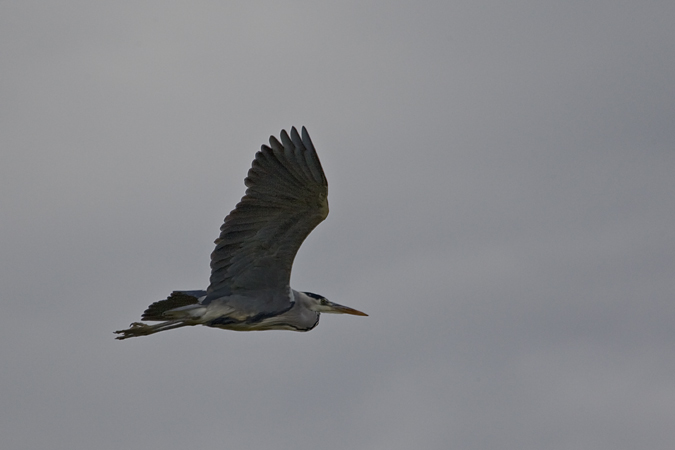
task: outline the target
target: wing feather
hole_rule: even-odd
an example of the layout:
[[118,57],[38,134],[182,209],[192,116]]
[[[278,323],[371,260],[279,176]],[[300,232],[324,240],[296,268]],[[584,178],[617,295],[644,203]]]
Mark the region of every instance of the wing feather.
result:
[[[211,277],[205,303],[225,295],[255,292],[288,292],[292,263],[299,248],[307,236],[328,215],[327,181],[314,147],[304,126],[301,135],[292,127],[290,136],[282,129],[279,140],[271,135],[268,146],[264,145],[256,155],[245,181],[247,187],[246,194],[224,221],[219,238],[215,241],[216,247],[211,256]],[[287,305],[278,304],[280,309]]]

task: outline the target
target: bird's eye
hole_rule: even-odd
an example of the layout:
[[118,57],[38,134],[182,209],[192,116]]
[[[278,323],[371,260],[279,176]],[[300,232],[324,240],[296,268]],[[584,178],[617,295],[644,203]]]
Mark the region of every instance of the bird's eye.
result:
[[327,300],[324,298],[323,297],[320,301],[321,305],[325,305],[327,304]]

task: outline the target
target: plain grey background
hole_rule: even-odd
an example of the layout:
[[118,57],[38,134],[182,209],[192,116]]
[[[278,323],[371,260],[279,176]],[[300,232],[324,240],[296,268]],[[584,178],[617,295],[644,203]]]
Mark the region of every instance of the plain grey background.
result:
[[[4,449],[470,449],[671,449],[675,438],[675,9],[673,1],[459,1],[198,1],[182,2],[0,1],[0,371],[0,446]],[[177,289],[205,289],[209,274],[209,255],[223,219],[244,193],[243,180],[258,147],[282,129],[306,125],[329,179],[331,214],[306,241],[295,262],[292,285],[369,313],[369,317],[325,316],[311,333],[273,332],[237,333],[198,327],[120,342],[111,333],[138,319],[145,306]]]

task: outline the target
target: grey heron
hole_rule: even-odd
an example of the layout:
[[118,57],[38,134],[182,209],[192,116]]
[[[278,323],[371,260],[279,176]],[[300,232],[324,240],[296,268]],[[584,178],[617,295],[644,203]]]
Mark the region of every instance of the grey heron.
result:
[[317,294],[293,290],[289,286],[292,264],[300,245],[309,234],[328,214],[327,181],[314,147],[306,129],[302,127],[302,137],[293,126],[290,135],[283,129],[280,134],[281,142],[272,136],[256,155],[245,181],[247,188],[245,195],[225,219],[211,257],[210,284],[206,290],[174,291],[168,298],[151,304],[144,312],[141,320],[160,322],[153,325],[138,322],[132,323],[128,329],[116,331],[117,339],[144,336],[180,327],[199,325],[238,331],[271,330],[309,331],[318,325],[320,313],[348,314],[366,316],[363,312],[334,303]]

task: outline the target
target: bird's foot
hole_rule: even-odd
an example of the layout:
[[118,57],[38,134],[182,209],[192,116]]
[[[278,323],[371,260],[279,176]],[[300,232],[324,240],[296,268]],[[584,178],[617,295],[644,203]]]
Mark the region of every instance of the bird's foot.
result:
[[113,333],[122,335],[115,338],[121,340],[132,337],[144,336],[153,333],[153,327],[143,323],[139,322],[131,323],[129,328],[124,330],[118,330]]

